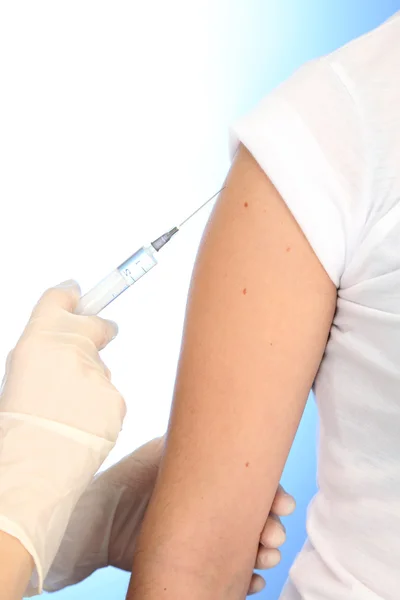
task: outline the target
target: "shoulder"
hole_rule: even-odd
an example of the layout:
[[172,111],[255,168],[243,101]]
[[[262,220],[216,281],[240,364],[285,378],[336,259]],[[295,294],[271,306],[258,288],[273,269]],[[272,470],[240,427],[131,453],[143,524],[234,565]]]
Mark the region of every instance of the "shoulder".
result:
[[[265,96],[252,111],[238,119],[231,127],[231,156],[235,153],[239,142],[243,143],[270,178],[292,212],[333,282],[338,286],[372,218],[379,218],[390,209],[391,201],[385,196],[381,181],[390,179],[390,166],[400,165],[400,122],[397,108],[400,104],[400,86],[397,75],[400,58],[400,12],[399,16],[327,55],[304,64],[289,78]],[[393,171],[392,178],[400,177]]]

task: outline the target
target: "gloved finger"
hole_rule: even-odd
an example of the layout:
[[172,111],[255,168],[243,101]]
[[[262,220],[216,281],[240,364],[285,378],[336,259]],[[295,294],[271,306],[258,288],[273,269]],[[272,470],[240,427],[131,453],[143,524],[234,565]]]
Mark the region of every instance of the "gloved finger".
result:
[[[79,284],[75,280],[70,280],[50,289],[46,290],[33,310],[30,321],[30,325],[41,320],[41,317],[54,318],[56,327],[65,332],[77,333],[89,338],[94,344],[98,350],[103,349],[111,340],[115,338],[118,332],[118,326],[114,322],[95,316],[86,316],[73,314],[77,306],[81,296],[81,292]],[[54,312],[55,307],[71,313],[72,319],[65,319],[65,314]]]
[[13,351],[10,351],[8,354],[6,359],[5,370],[0,386],[0,394],[2,393],[4,385],[6,381],[9,370],[10,369],[12,354]]
[[107,479],[108,483],[119,486],[123,486],[130,489],[135,495],[139,487],[142,488],[153,487],[158,471],[164,445],[164,435],[163,437],[155,438],[138,448],[130,454],[121,459],[118,463],[114,464],[107,470],[102,473],[102,477]]
[[89,338],[94,344],[99,351],[105,348],[118,334],[118,325],[113,321],[104,319],[97,316],[74,316],[74,320],[78,318],[78,325],[80,321],[81,333]]
[[100,357],[99,359],[101,364],[102,364],[104,371],[104,373],[108,380],[111,381],[111,377],[112,377],[111,373],[109,369],[102,359]]
[[260,545],[256,560],[255,568],[262,570],[270,569],[276,567],[279,563],[281,559],[281,552],[276,548],[265,548]]
[[43,294],[34,308],[32,314],[34,316],[44,313],[57,307],[73,313],[77,306],[81,296],[81,290],[79,284],[73,280],[69,280],[47,290]]
[[12,358],[14,349],[12,349],[7,355],[5,364],[4,379],[5,379],[10,369],[11,365]]
[[[70,342],[74,345],[78,344],[80,349],[83,350],[87,358],[90,358],[93,363],[102,370],[106,378],[111,382],[112,375],[108,367],[101,358],[98,350],[93,343],[89,338],[80,336],[78,343],[73,335]],[[66,341],[63,342],[66,343]]]
[[12,349],[8,354],[6,359],[5,370],[5,374],[6,376],[10,368],[11,364],[12,357],[13,351]]
[[284,526],[276,515],[270,514],[267,520],[263,530],[260,537],[260,543],[266,548],[277,548],[281,546],[286,540],[286,530]]
[[295,509],[296,505],[295,499],[285,491],[283,487],[280,484],[275,496],[270,512],[276,515],[281,516],[287,516],[293,513]]
[[43,319],[45,319],[45,327],[63,333],[76,334],[89,341],[94,345],[97,351],[103,350],[118,333],[118,327],[116,323],[112,321],[104,319],[98,316],[87,316],[71,314],[61,311],[54,311],[50,314],[35,314],[30,321],[29,328],[39,327],[39,329],[43,329]]
[[263,578],[259,575],[257,574],[253,574],[251,580],[249,588],[248,595],[252,595],[261,592],[265,587],[265,582]]

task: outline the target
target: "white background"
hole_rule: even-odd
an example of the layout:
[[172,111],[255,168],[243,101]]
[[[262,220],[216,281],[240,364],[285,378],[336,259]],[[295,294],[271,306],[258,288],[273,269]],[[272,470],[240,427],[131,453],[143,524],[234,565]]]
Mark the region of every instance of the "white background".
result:
[[[262,41],[266,61],[276,38],[272,27],[265,38],[257,38],[257,12],[263,11],[260,3],[194,1],[144,2],[3,2],[0,6],[0,121],[1,283],[0,312],[1,323],[0,356],[3,360],[20,335],[35,302],[46,288],[72,277],[80,283],[83,293],[140,247],[180,221],[221,187],[229,167],[228,127],[234,118],[253,104],[260,82],[254,75],[260,68],[260,54],[255,68],[254,57]],[[113,373],[113,381],[128,402],[128,413],[122,435],[107,464],[124,455],[149,438],[162,434],[166,428],[172,395],[190,275],[201,234],[210,210],[206,210],[172,241],[159,257],[161,264],[101,314],[118,322],[120,329],[119,337],[101,354]]]

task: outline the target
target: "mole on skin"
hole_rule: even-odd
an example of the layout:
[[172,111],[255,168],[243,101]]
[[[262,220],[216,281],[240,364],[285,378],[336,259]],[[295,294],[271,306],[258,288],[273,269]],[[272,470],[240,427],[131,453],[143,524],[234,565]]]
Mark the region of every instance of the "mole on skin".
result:
[[245,464],[246,468],[249,467],[249,462],[246,462],[246,466]]
[[248,207],[248,203],[246,201],[244,204],[245,209],[246,208]]
[[290,246],[289,248],[288,246],[286,249],[286,252],[290,252],[291,250]]
[[247,294],[247,290],[248,289],[244,288],[242,293],[244,294],[242,295],[246,295]]

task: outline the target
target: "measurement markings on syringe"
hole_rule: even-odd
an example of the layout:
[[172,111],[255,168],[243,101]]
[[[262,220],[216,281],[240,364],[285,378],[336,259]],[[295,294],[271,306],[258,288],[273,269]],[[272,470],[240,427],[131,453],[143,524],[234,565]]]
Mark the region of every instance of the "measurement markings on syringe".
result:
[[102,281],[81,298],[78,306],[75,312],[82,315],[99,314],[112,300],[116,298],[157,264],[157,260],[155,254],[169,242],[172,238],[181,228],[189,220],[202,208],[216,196],[221,192],[216,193],[178,226],[171,229],[155,240],[148,246],[144,246],[138,250],[120,265]]
[[[123,272],[127,277],[131,277],[134,279],[135,279],[134,274],[133,276],[130,270],[130,269],[127,268],[123,270]],[[146,271],[140,263],[141,262],[140,260],[135,263],[135,265],[143,272],[141,275],[146,273]]]

